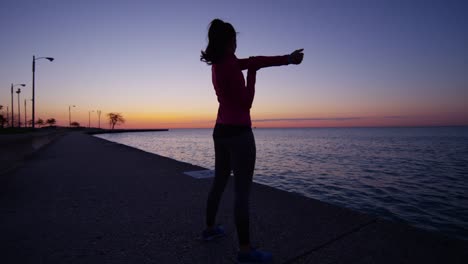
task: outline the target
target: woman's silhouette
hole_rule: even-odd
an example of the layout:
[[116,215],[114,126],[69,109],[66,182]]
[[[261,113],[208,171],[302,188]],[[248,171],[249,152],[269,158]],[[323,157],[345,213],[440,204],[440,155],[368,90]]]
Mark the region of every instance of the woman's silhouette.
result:
[[[201,235],[204,240],[212,240],[225,235],[223,227],[215,225],[215,220],[220,200],[232,170],[234,175],[235,200],[234,212],[239,244],[238,262],[255,262],[262,263],[270,261],[272,257],[271,253],[254,249],[250,246],[249,213],[249,198],[256,157],[256,149],[255,142],[251,127],[250,110],[254,98],[256,74],[257,70],[267,67],[301,63],[303,58],[302,48],[288,55],[267,57],[259,56],[242,59],[238,59],[235,55],[237,45],[236,40],[236,31],[232,25],[219,19],[215,19],[211,22],[208,34],[209,42],[205,51],[201,52],[201,60],[212,66],[212,81],[219,104],[217,118],[213,133],[215,152],[215,177],[207,200],[206,219],[206,228]],[[247,81],[245,81],[242,70],[247,70]]]

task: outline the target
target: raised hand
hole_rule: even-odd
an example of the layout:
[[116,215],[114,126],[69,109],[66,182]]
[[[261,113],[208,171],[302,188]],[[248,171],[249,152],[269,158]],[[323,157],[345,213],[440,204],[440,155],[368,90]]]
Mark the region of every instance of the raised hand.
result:
[[289,55],[289,59],[290,63],[295,64],[297,64],[296,65],[301,63],[303,59],[304,55],[303,50],[305,49],[299,49],[297,50],[296,50]]

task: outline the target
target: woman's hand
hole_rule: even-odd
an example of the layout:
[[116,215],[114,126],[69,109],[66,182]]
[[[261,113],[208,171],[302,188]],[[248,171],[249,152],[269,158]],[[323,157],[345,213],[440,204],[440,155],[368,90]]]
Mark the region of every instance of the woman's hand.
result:
[[301,63],[303,59],[304,55],[303,50],[305,49],[300,49],[296,50],[289,55],[289,61],[291,64],[295,64],[297,65]]

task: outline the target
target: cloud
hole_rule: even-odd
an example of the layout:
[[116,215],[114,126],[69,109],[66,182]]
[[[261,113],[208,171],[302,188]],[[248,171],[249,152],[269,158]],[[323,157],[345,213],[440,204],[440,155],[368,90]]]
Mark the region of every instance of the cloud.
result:
[[[338,117],[312,118],[314,117],[306,118],[280,118],[258,119],[252,119],[252,122],[262,123],[263,122],[294,122],[317,121],[334,121],[341,122],[348,121],[365,120],[378,118],[389,119],[405,119],[409,117],[405,116],[400,116],[396,115],[394,116],[385,116],[377,117],[379,116],[363,117],[356,116],[354,117]],[[177,122],[178,121],[172,122],[166,122],[160,124],[180,125],[185,124],[208,124],[215,123],[215,120],[191,120],[193,121]]]
[[366,119],[363,117],[336,117],[332,118],[286,118],[260,119],[251,120],[254,122],[275,122],[284,121],[288,122],[313,121],[346,121],[357,120]]
[[385,116],[382,118],[387,119],[404,119],[408,117],[404,116]]
[[[282,118],[260,119],[253,119],[252,122],[291,122],[312,121],[348,121],[366,119],[365,117],[336,117],[332,118]],[[159,124],[198,124],[213,123],[217,120],[191,120],[193,121],[177,122],[178,121],[172,122],[165,122]]]

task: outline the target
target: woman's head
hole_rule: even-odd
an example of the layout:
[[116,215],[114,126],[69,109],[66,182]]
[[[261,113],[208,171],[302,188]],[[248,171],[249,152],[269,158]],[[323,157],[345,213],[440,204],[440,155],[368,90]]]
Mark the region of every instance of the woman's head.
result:
[[219,19],[214,19],[210,24],[208,35],[208,44],[206,50],[201,52],[200,60],[205,62],[209,65],[216,63],[222,60],[225,55],[230,53],[234,53],[236,49],[236,32],[233,26],[229,23],[227,23]]

